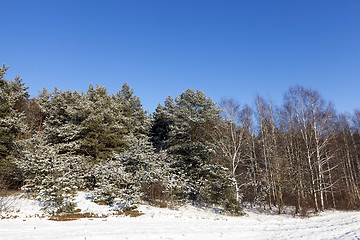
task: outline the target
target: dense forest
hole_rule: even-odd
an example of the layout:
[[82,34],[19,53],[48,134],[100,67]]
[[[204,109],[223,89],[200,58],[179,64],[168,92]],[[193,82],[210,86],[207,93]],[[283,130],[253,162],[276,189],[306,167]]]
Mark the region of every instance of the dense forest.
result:
[[22,79],[18,77],[10,81],[5,77],[8,66],[0,67],[0,190],[20,190],[25,194],[40,201],[45,211],[52,214],[74,210],[73,196],[78,191],[88,191],[94,202],[116,206],[121,211],[135,209],[138,203],[143,202],[164,207],[178,204],[189,203],[201,206],[215,206],[226,213],[241,214],[244,205],[278,209],[279,215],[286,206],[292,206],[296,215],[311,210],[318,212],[327,209],[360,209],[360,110],[351,115],[337,114],[331,102],[323,99],[317,91],[299,86],[292,87],[284,95],[282,106],[276,106],[260,96],[256,97],[251,105],[242,105],[232,98],[225,98],[218,105],[202,92],[188,89],[175,98],[169,97],[151,115],[143,109],[139,97],[135,96],[132,89],[126,84],[115,94],[109,94],[104,86],[90,86],[86,92],[54,89],[51,93],[44,88],[36,98],[31,98]]

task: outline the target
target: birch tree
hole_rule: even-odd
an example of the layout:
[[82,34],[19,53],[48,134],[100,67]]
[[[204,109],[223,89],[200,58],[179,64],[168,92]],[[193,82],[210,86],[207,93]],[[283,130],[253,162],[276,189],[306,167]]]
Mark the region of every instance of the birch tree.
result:
[[[220,106],[222,110],[222,119],[219,123],[215,128],[214,135],[216,142],[215,146],[220,155],[225,161],[225,165],[230,167],[231,172],[231,176],[235,182],[236,196],[237,201],[241,201],[240,190],[239,176],[238,169],[242,164],[243,166],[247,156],[245,152],[246,147],[245,136],[245,129],[242,122],[243,117],[243,113],[239,103],[235,100],[230,98],[221,99]],[[247,172],[241,172],[244,176]]]
[[310,189],[314,203],[315,211],[323,211],[325,206],[324,197],[325,199],[325,192],[333,185],[329,180],[332,168],[327,167],[333,156],[332,152],[328,152],[328,147],[333,137],[334,110],[331,104],[323,99],[318,92],[310,89],[306,89],[300,86],[296,86],[288,91],[285,96],[285,103],[288,107],[288,111],[292,112],[297,130],[300,134],[302,138],[302,142],[305,148],[305,156],[310,174]]
[[270,102],[266,102],[261,96],[257,96],[255,100],[256,107],[258,116],[259,130],[259,137],[261,144],[261,155],[265,170],[264,175],[264,181],[267,187],[268,202],[270,209],[273,203],[273,199],[278,208],[278,213],[280,214],[282,209],[283,203],[283,186],[285,174],[287,170],[285,162],[280,148],[280,144],[278,130],[278,115]]

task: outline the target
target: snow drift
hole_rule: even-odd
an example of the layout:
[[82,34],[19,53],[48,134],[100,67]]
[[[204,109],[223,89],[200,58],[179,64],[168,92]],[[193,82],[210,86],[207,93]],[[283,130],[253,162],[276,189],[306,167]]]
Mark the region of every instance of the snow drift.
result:
[[79,193],[76,199],[78,203],[77,207],[84,213],[92,213],[98,215],[107,215],[107,218],[85,218],[72,221],[49,221],[40,210],[38,202],[26,199],[16,199],[9,211],[2,213],[2,218],[0,222],[0,239],[4,240],[23,239],[47,239],[87,239],[168,239],[225,239],[360,239],[360,212],[350,212],[328,211],[317,216],[306,218],[295,217],[288,215],[276,215],[262,214],[246,209],[246,216],[238,217],[220,215],[210,210],[206,210],[190,206],[184,206],[174,210],[163,208],[158,208],[146,205],[140,205],[139,210],[143,215],[136,217],[117,215],[112,215],[113,211],[109,206],[97,205],[87,198],[85,193]]

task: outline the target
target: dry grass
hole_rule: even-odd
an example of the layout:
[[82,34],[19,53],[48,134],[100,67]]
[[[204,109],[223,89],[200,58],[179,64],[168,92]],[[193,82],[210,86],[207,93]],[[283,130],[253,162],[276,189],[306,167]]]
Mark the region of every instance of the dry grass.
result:
[[0,191],[0,213],[3,212],[8,211],[12,206],[16,200],[19,196],[20,192],[16,191],[15,191],[4,190]]
[[48,220],[55,221],[72,221],[84,218],[92,219],[93,218],[104,218],[108,217],[104,215],[100,215],[91,213],[87,213],[73,212],[75,213],[70,213],[55,215],[49,218]]
[[145,214],[143,213],[142,213],[136,210],[128,210],[130,211],[126,211],[120,214],[126,215],[124,216],[137,217]]
[[[81,209],[76,209],[74,212],[70,213],[64,213],[52,216],[47,220],[56,221],[72,221],[85,218],[91,220],[95,218],[107,218],[107,215],[100,215],[92,213],[80,213]],[[135,210],[129,210],[124,212],[119,212],[118,215],[123,215],[133,217],[137,217],[145,214]]]
[[107,205],[109,204],[104,201],[100,201],[98,202],[94,202],[98,205],[104,205],[102,206]]

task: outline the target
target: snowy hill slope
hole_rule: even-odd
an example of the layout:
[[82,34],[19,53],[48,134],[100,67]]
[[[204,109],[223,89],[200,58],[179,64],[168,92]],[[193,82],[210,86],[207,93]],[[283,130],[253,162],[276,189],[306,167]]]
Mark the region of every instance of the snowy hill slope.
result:
[[18,199],[14,204],[11,212],[1,214],[11,218],[0,219],[0,240],[17,239],[101,239],[207,239],[330,239],[360,239],[360,212],[348,212],[330,211],[323,213],[319,216],[304,219],[283,215],[268,215],[247,211],[247,216],[237,217],[225,216],[190,206],[182,207],[177,210],[164,209],[145,205],[141,205],[139,209],[144,215],[135,217],[112,215],[112,209],[107,206],[99,206],[86,199],[85,193],[80,193],[77,197],[78,207],[83,212],[90,212],[100,215],[111,215],[106,218],[86,218],[73,221],[51,221],[45,218],[38,218],[41,214],[40,208],[35,201],[24,199]]

